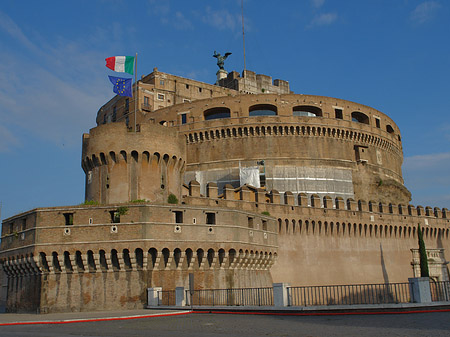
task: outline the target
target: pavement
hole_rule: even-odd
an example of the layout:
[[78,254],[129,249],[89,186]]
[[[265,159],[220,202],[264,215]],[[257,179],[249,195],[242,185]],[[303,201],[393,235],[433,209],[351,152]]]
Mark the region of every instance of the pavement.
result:
[[157,317],[184,315],[192,313],[229,314],[242,314],[292,316],[349,315],[406,314],[417,313],[450,312],[450,302],[434,302],[425,304],[417,303],[354,305],[318,306],[302,307],[269,307],[236,306],[232,307],[210,306],[194,306],[191,311],[191,307],[175,307],[171,306],[149,307],[145,309],[135,310],[111,311],[77,312],[40,314],[26,313],[6,313],[0,314],[0,326],[13,325],[46,324],[56,324],[90,322],[121,320],[128,320]]

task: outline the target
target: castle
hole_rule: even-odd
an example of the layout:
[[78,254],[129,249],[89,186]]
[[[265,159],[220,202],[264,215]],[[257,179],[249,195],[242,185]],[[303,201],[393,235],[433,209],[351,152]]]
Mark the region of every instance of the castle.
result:
[[401,167],[403,158],[400,130],[389,116],[368,106],[336,98],[291,93],[288,82],[249,71],[221,73],[215,86],[155,70],[140,79],[133,99],[115,96],[97,112],[97,126],[83,136],[82,167],[86,175],[86,204],[34,209],[3,220],[0,257],[2,286],[1,301],[8,311],[35,311],[44,312],[141,308],[146,301],[146,288],[161,287],[165,290],[187,285],[189,273],[194,273],[196,288],[266,287],[276,282],[304,285],[404,282],[409,277],[418,276],[417,229],[419,223],[424,230],[431,275],[435,280],[449,280],[445,253],[450,249],[449,238],[450,223],[448,210],[410,205],[411,195],[403,183]]

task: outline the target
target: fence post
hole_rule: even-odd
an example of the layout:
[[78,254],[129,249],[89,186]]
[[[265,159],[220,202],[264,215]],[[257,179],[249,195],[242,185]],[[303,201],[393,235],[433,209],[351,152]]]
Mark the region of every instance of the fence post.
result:
[[184,287],[176,287],[175,292],[176,304],[174,305],[179,306],[185,306],[186,304],[185,291]]
[[419,277],[415,278],[408,278],[410,289],[410,295],[412,303],[427,303],[432,302],[430,287],[430,282],[428,277]]
[[148,298],[148,306],[158,306],[159,304],[159,295],[162,290],[162,287],[155,287],[153,288],[147,288]]
[[289,305],[288,298],[288,289],[287,289],[289,285],[288,283],[275,283],[274,282],[273,287],[274,307],[285,307]]

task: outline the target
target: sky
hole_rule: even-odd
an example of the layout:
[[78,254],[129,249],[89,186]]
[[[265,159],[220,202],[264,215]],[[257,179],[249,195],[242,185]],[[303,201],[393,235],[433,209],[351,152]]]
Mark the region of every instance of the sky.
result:
[[[81,204],[84,200],[84,173],[81,168],[81,138],[94,126],[97,110],[113,96],[104,59],[109,56],[138,54],[138,76],[149,74],[156,67],[163,72],[214,84],[217,67],[213,52],[233,52],[225,63],[225,69],[241,72],[244,67],[241,10],[241,0],[164,0],[130,1],[125,0],[31,1],[2,0],[0,4],[0,188],[1,218],[6,218],[33,208]],[[294,93],[336,97],[368,105],[389,115],[401,129],[404,155],[403,172],[406,187],[412,192],[412,205],[450,207],[450,0],[296,0],[288,1],[244,0],[246,69],[288,81]]]

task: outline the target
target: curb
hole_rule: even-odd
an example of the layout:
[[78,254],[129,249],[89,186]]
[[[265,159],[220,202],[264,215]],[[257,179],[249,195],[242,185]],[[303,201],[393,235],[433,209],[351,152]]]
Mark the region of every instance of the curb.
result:
[[93,318],[81,319],[58,320],[48,321],[29,321],[2,323],[0,323],[0,326],[26,325],[47,324],[58,324],[77,323],[92,322],[107,321],[128,320],[146,318],[160,317],[171,316],[185,315],[193,313],[192,311],[182,311],[170,313],[153,314],[145,315],[128,316],[118,317]]

